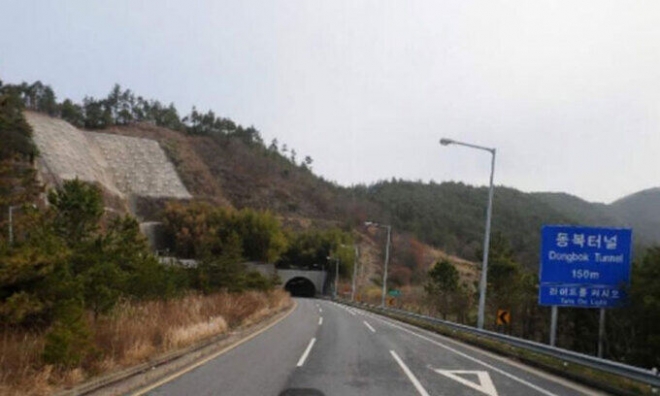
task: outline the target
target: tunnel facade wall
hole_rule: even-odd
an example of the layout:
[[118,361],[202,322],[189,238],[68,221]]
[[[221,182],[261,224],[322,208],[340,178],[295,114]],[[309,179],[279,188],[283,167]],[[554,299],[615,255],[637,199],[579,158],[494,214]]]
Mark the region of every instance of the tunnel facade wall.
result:
[[282,283],[282,287],[286,288],[288,282],[295,278],[304,278],[310,281],[314,286],[317,294],[323,293],[326,276],[326,271],[319,271],[289,270],[283,270],[279,269],[277,273]]

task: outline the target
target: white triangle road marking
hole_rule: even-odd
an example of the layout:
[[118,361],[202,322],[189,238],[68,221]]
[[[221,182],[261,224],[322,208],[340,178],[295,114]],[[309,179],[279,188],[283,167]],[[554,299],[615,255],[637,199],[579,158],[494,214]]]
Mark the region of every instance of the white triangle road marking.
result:
[[[487,371],[453,370],[432,369],[436,372],[469,387],[489,396],[498,396],[496,389]],[[479,382],[479,384],[458,376],[462,374],[468,374],[477,375]]]

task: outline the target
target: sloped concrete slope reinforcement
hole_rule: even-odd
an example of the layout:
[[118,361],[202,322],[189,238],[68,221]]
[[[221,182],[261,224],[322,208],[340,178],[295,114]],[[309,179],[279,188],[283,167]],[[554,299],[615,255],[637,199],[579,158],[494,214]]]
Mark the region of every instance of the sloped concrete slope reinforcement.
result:
[[173,165],[157,142],[152,140],[101,133],[95,133],[81,131],[64,121],[36,113],[27,112],[26,117],[34,132],[34,140],[40,152],[39,167],[45,179],[56,183],[77,178],[84,181],[99,183],[109,191],[123,197],[134,195],[143,197],[189,199],[191,196],[176,172]]

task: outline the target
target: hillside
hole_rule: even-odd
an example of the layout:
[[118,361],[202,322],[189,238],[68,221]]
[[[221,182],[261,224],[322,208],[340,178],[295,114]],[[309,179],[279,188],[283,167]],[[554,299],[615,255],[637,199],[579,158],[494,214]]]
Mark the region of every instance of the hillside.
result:
[[[362,233],[361,222],[371,220],[392,224],[396,233],[408,235],[394,243],[393,268],[410,268],[401,273],[402,280],[407,280],[430,263],[415,262],[407,252],[412,237],[452,255],[479,262],[482,242],[487,189],[458,183],[425,183],[400,180],[383,181],[369,186],[342,187],[316,176],[307,164],[297,164],[277,150],[225,135],[200,136],[187,134],[147,123],[136,123],[126,126],[115,126],[103,129],[103,133],[150,139],[158,141],[194,198],[224,206],[270,210],[278,214],[286,225],[295,229],[336,225],[353,228]],[[633,226],[638,240],[644,243],[660,240],[660,236],[654,233],[654,223],[646,216],[639,216],[653,205],[657,190],[627,198],[610,205],[591,203],[565,193],[524,193],[511,188],[498,186],[494,196],[493,232],[501,234],[511,245],[518,260],[531,269],[536,269],[542,224],[577,224],[599,226]],[[157,210],[147,210],[140,214],[150,220],[158,220]]]
[[[482,245],[487,194],[487,188],[470,186],[460,183],[429,184],[399,180],[394,180],[360,188],[360,196],[382,206],[395,227],[412,233],[422,240],[450,253],[471,260],[479,260]],[[571,223],[571,218],[532,196],[510,188],[497,187],[494,196],[492,232],[501,234],[508,240],[520,260],[530,267],[535,266],[540,238],[540,226],[547,223]]]
[[[193,198],[222,206],[268,210],[275,212],[286,226],[294,229],[337,226],[364,234],[363,222],[369,220],[392,225],[396,235],[402,236],[394,242],[393,265],[409,269],[402,272],[402,279],[414,277],[425,266],[410,246],[418,239],[452,255],[478,261],[482,243],[487,189],[458,183],[428,183],[394,180],[350,187],[339,186],[313,174],[313,158],[297,158],[294,150],[275,140],[266,146],[255,127],[243,127],[210,111],[200,114],[195,108],[182,118],[172,104],[167,106],[155,100],[147,100],[115,85],[108,97],[101,99],[88,98],[80,105],[67,100],[59,104],[49,87],[38,82],[31,85],[5,85],[2,89],[21,99],[29,109],[64,119],[77,128],[109,135],[118,135],[155,140],[175,168],[176,172]],[[657,189],[632,195],[610,205],[590,203],[564,193],[524,193],[508,187],[497,187],[494,200],[493,232],[501,235],[511,246],[518,260],[531,269],[536,269],[541,225],[552,223],[621,226],[632,225],[637,241],[646,244],[660,242],[660,220],[654,211],[659,194]],[[158,220],[159,202],[138,202],[138,213],[143,220]],[[114,167],[123,169],[124,164],[114,160]],[[114,178],[121,178],[124,171],[114,172]],[[105,139],[94,139],[102,144]]]
[[237,208],[247,207],[272,211],[289,218],[327,220],[340,223],[350,221],[357,205],[352,202],[350,190],[337,186],[314,175],[309,166],[294,163],[276,150],[268,149],[261,145],[247,143],[237,138],[226,136],[205,136],[187,135],[169,129],[143,123],[127,126],[116,126],[104,130],[105,133],[152,139],[159,142],[176,168],[183,181],[195,198],[217,202],[222,202]]
[[607,205],[600,203],[592,203],[566,193],[539,192],[530,194],[544,202],[557,211],[563,213],[576,221],[580,224],[598,226],[609,226],[621,224],[621,219],[618,218]]
[[657,244],[660,243],[660,188],[651,188],[627,196],[616,201],[609,205],[609,207],[613,213],[624,221],[626,225],[632,227],[635,233],[640,236],[641,242]]
[[[487,189],[458,183],[426,183],[398,180],[384,181],[368,186],[340,187],[315,175],[309,167],[294,163],[277,150],[226,136],[192,136],[147,124],[107,128],[104,132],[155,139],[159,142],[175,165],[184,182],[196,198],[215,201],[226,201],[229,205],[239,208],[248,207],[271,210],[281,215],[285,223],[302,228],[323,224],[335,224],[355,228],[367,219],[393,224],[395,232],[408,234],[447,253],[478,262],[482,243]],[[540,238],[540,229],[543,224],[577,224],[599,226],[633,226],[639,241],[647,244],[660,239],[652,233],[653,227],[644,217],[635,221],[625,213],[629,200],[615,206],[587,202],[577,197],[562,193],[524,193],[514,189],[498,186],[494,198],[493,232],[502,234],[510,243],[520,261],[530,268],[536,268]]]
[[660,244],[660,214],[657,210],[660,206],[660,188],[652,188],[622,198],[610,204],[592,203],[564,193],[532,193],[539,199],[545,202],[558,211],[572,218],[578,224],[598,226],[631,227],[636,243],[642,245]]

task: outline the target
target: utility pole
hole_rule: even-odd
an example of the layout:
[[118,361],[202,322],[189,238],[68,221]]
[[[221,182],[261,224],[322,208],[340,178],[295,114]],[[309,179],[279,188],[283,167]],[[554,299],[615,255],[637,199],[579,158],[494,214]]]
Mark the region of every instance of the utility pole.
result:
[[385,301],[387,290],[387,279],[388,271],[389,253],[391,241],[391,225],[383,225],[369,221],[364,223],[366,227],[372,226],[387,229],[387,238],[385,256],[385,261],[384,266],[382,291],[381,302],[381,307],[385,308]]
[[351,301],[353,302],[355,301],[356,283],[357,268],[358,264],[359,252],[358,247],[359,246],[355,245],[355,256],[353,272],[352,279],[352,286]]
[[338,269],[339,263],[339,259],[338,257],[334,260],[336,260],[336,264],[335,269],[336,269],[335,274],[335,279],[334,296],[335,300],[337,298],[338,286],[338,280],[339,274]]

